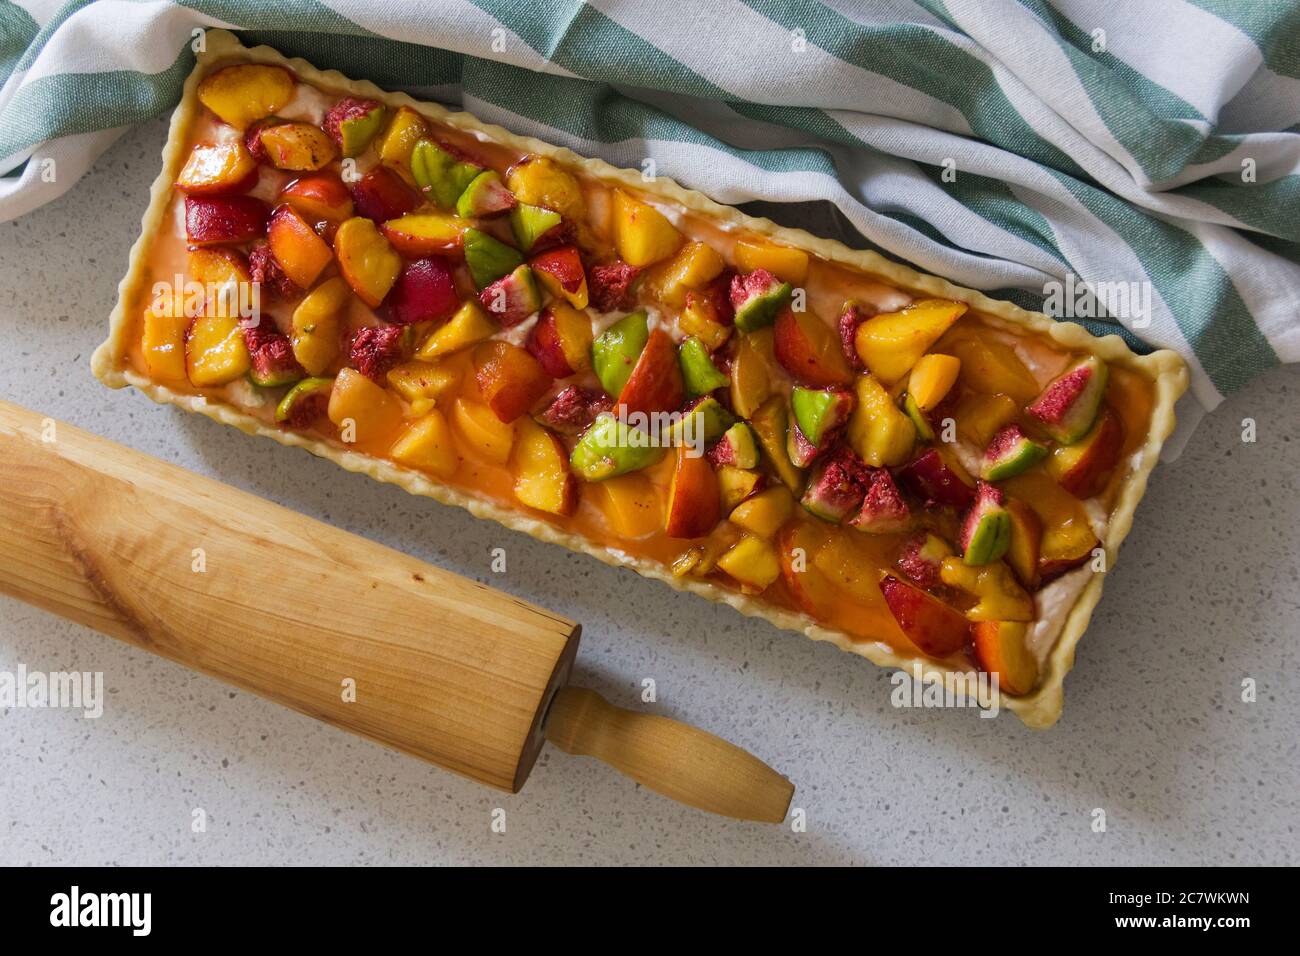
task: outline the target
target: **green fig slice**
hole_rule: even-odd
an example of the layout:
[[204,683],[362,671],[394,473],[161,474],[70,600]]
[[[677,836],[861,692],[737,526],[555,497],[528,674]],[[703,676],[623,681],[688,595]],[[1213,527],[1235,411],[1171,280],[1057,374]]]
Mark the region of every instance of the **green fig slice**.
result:
[[854,395],[845,389],[811,389],[796,385],[791,392],[791,408],[794,420],[803,436],[817,449],[825,448],[837,429],[847,421],[854,405]]
[[742,332],[748,332],[773,324],[778,313],[790,302],[793,291],[792,285],[779,279],[767,270],[758,269],[751,272],[734,277],[730,288],[730,299],[735,311],[734,324]]
[[963,563],[974,566],[989,564],[1000,559],[1006,552],[1010,544],[1011,530],[1010,514],[1005,507],[1002,492],[994,486],[984,481],[978,481],[975,500],[962,523],[959,541],[962,551]]
[[613,397],[619,396],[631,375],[649,336],[647,316],[644,311],[637,311],[626,316],[615,323],[592,342],[592,366],[605,391]]
[[418,186],[441,207],[451,209],[468,186],[483,170],[477,165],[459,159],[448,150],[429,139],[420,139],[412,150],[410,163],[412,174]]
[[678,358],[687,395],[692,397],[704,395],[730,383],[730,379],[714,364],[707,348],[698,337],[689,336],[679,345]]
[[756,468],[759,461],[759,452],[757,440],[751,427],[746,422],[737,422],[729,427],[710,451],[709,456],[714,465],[718,467],[728,466],[748,470]]
[[476,229],[465,229],[463,240],[465,260],[476,287],[480,292],[493,282],[511,273],[523,263],[523,258],[517,250]]
[[1072,444],[1082,438],[1092,426],[1099,412],[1108,380],[1108,366],[1097,357],[1091,355],[1073,364],[1046,386],[1035,401],[1026,408],[1027,413],[1041,424],[1050,437],[1062,444]]
[[520,248],[527,253],[547,234],[562,225],[562,214],[540,206],[519,203],[511,210],[510,220],[513,231]]
[[485,170],[474,178],[456,200],[455,209],[457,215],[463,218],[486,218],[506,211],[514,207],[515,200],[513,195],[501,180],[500,174],[493,170]]
[[810,476],[808,484],[800,503],[809,513],[823,520],[837,524],[853,511],[861,506],[866,492],[866,484],[870,470],[851,450],[841,447],[817,463]]
[[982,477],[989,481],[998,481],[1011,478],[1024,472],[1045,458],[1048,453],[1048,447],[1029,438],[1017,424],[1013,423],[1004,426],[995,433],[984,453],[981,468]]
[[294,427],[305,427],[325,414],[334,382],[333,378],[317,377],[309,377],[301,380],[288,391],[277,405],[275,416],[277,422],[286,423]]
[[734,415],[711,396],[705,396],[693,402],[667,430],[666,435],[669,445],[698,444],[702,453],[703,447],[720,438],[728,428],[736,422]]
[[342,157],[355,157],[364,151],[382,127],[387,116],[386,106],[376,101],[352,97],[346,97],[335,104],[325,115],[321,126],[338,146]]
[[787,431],[789,426],[787,404],[784,396],[776,395],[766,400],[752,415],[750,423],[758,438],[761,449],[779,478],[796,495],[802,493],[805,477],[803,471],[791,461],[787,449]]
[[630,427],[610,412],[601,412],[576,444],[570,458],[570,465],[574,473],[589,481],[601,481],[644,468],[656,463],[664,456],[665,449],[655,444],[654,437]]
[[905,412],[916,428],[918,438],[924,442],[933,442],[935,438],[933,428],[927,416],[910,393],[905,396],[903,407]]

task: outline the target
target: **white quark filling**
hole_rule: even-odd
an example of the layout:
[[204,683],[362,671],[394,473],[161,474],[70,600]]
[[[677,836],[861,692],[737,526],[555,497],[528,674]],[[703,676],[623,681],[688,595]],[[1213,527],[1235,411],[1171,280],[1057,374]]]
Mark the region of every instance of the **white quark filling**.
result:
[[1049,653],[1056,643],[1068,615],[1093,573],[1089,563],[1068,572],[1039,590],[1035,596],[1037,618],[1030,628],[1026,638],[1027,647],[1042,668]]

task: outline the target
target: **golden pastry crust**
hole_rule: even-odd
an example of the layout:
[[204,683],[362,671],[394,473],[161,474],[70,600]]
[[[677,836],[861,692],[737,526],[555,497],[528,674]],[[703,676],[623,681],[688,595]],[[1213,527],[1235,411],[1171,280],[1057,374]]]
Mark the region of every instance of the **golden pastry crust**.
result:
[[[321,440],[272,427],[228,405],[200,396],[179,393],[135,373],[127,359],[132,323],[125,304],[136,301],[148,275],[149,240],[160,230],[175,180],[186,159],[187,132],[202,109],[195,95],[199,81],[216,67],[238,62],[286,65],[302,81],[334,93],[376,99],[392,106],[409,106],[433,121],[478,134],[518,150],[549,156],[591,178],[670,201],[726,226],[765,235],[824,259],[853,267],[917,296],[962,300],[983,313],[1047,336],[1067,349],[1093,353],[1107,362],[1131,369],[1153,383],[1154,399],[1151,423],[1135,465],[1122,482],[1104,534],[1108,568],[1112,567],[1162,447],[1175,425],[1174,404],[1189,384],[1186,366],[1175,352],[1164,350],[1140,357],[1116,334],[1097,339],[1077,324],[1057,321],[897,264],[871,252],[852,250],[840,243],[748,216],[661,176],[647,183],[638,171],[626,170],[477,120],[473,116],[383,90],[369,82],[350,79],[335,71],[320,71],[304,60],[286,58],[270,47],[246,48],[227,31],[211,30],[173,116],[161,168],[111,316],[109,338],[92,354],[93,373],[109,387],[135,386],[157,402],[174,405],[286,445],[300,447],[354,471],[467,511],[538,539],[557,544],[730,606],[746,614],[864,657],[881,666],[912,669],[919,659],[900,656],[885,642],[863,642],[821,625],[806,614],[781,609],[706,581],[675,577],[663,565],[598,545],[523,514],[441,484],[423,474]],[[1046,728],[1060,718],[1064,679],[1074,663],[1076,647],[1101,596],[1104,574],[1092,575],[1070,607],[1060,633],[1045,662],[1038,688],[1020,698],[1002,694],[999,703],[1034,728]],[[923,675],[940,679],[958,672],[939,661],[920,658]]]

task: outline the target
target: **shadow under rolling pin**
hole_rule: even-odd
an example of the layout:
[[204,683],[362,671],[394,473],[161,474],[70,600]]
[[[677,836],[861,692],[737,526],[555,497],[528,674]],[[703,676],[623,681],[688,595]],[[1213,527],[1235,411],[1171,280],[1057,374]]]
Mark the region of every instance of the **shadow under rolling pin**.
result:
[[[747,752],[688,724],[616,708],[591,690],[566,685],[579,642],[580,626],[545,610],[256,497],[11,404],[0,401],[0,591],[315,717],[502,790],[519,791],[546,739],[568,753],[595,756],[664,796],[710,812],[769,823],[784,820],[794,789],[788,780]],[[202,571],[195,571],[196,549],[202,549]]]

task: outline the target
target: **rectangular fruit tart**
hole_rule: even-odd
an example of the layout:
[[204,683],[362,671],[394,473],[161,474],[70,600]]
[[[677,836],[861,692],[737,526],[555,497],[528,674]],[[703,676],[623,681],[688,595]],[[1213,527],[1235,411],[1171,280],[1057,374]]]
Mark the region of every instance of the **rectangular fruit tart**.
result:
[[1060,714],[1063,679],[1172,422],[1187,371],[1172,352],[1138,356],[1124,345],[844,246],[747,216],[661,178],[653,180],[277,54],[214,30],[185,89],[106,341],[92,361],[100,379],[315,453],[377,478],[718,601],[875,661],[936,677],[988,673],[1002,704],[1036,727],[1051,724]]

